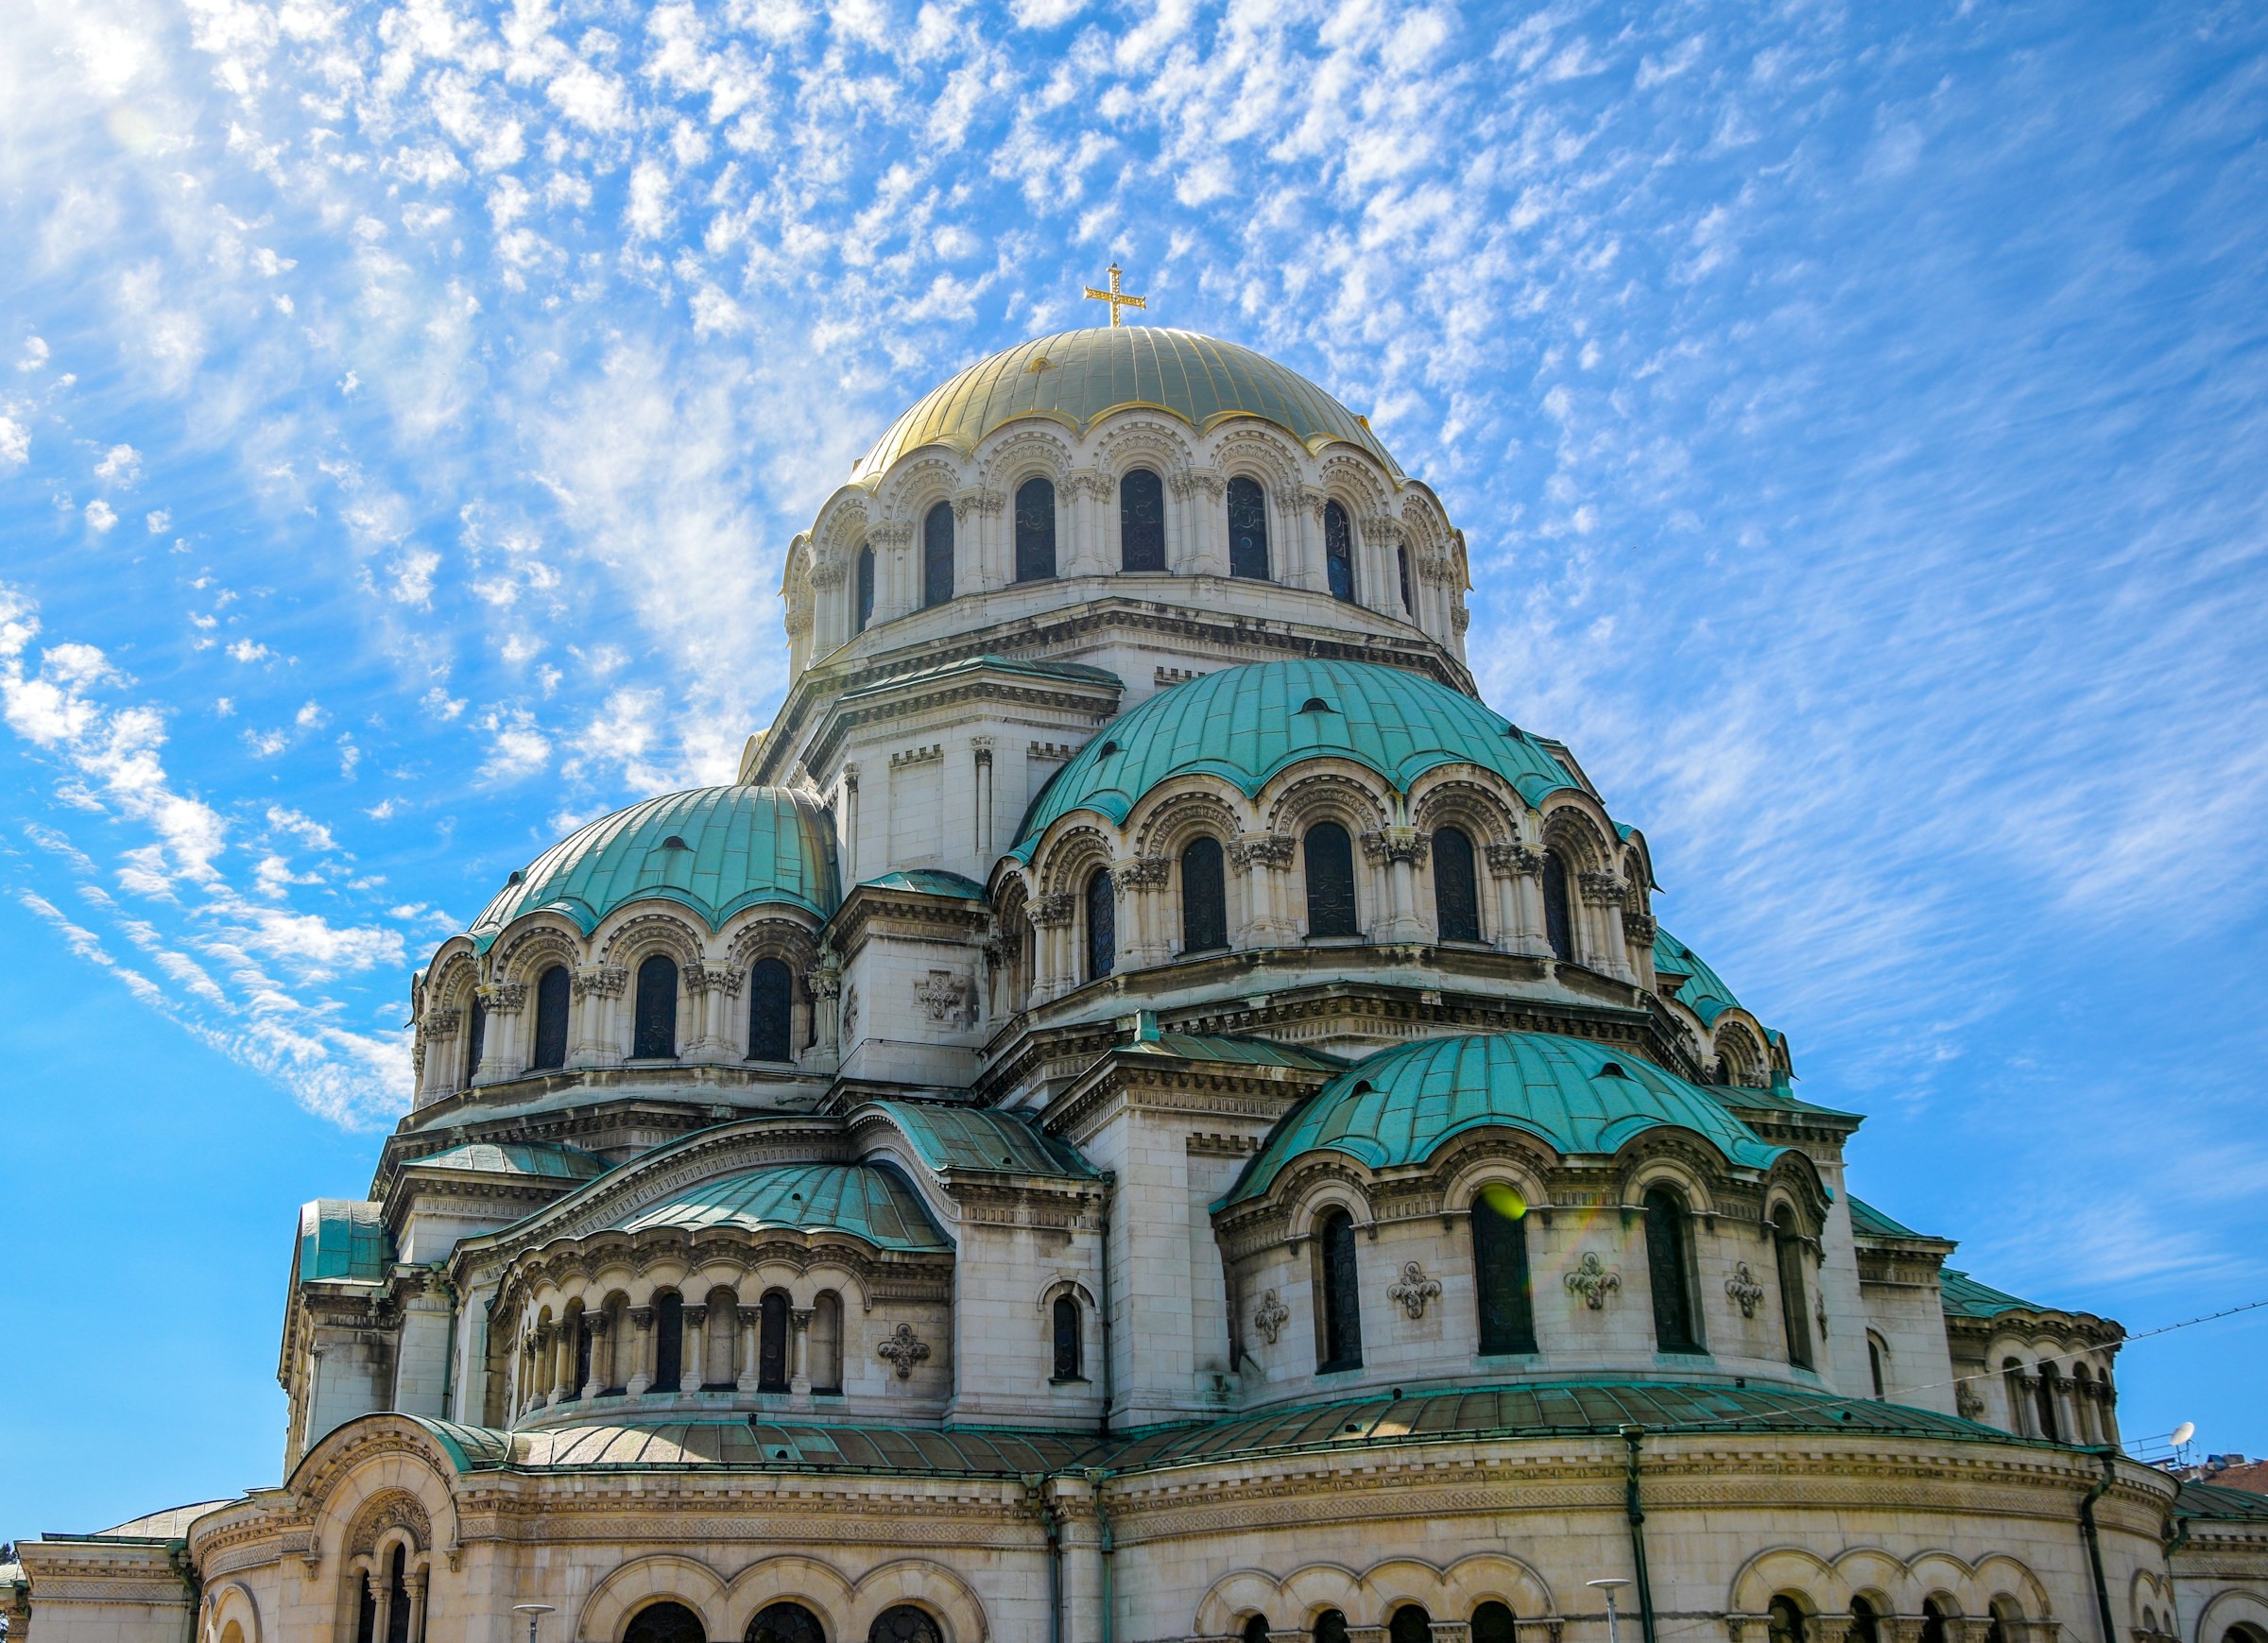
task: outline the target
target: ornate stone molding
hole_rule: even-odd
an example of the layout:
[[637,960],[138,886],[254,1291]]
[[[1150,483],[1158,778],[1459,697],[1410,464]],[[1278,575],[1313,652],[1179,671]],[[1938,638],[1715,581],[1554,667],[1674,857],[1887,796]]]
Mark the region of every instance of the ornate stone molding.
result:
[[1228,854],[1238,866],[1248,869],[1256,864],[1279,869],[1288,866],[1292,861],[1297,842],[1291,835],[1264,832],[1242,834],[1228,844]]
[[1420,865],[1427,860],[1431,836],[1412,827],[1391,826],[1363,834],[1362,843],[1366,859],[1375,864],[1400,862]]
[[476,993],[482,1000],[487,1012],[492,1016],[516,1014],[524,1007],[528,988],[524,983],[497,982],[482,984],[476,988]]
[[1437,1279],[1427,1276],[1420,1262],[1412,1259],[1403,1265],[1400,1278],[1388,1286],[1386,1293],[1389,1300],[1400,1305],[1409,1319],[1422,1319],[1429,1302],[1442,1294],[1442,1285]]
[[809,573],[811,583],[815,590],[830,590],[841,586],[846,578],[846,568],[840,561],[823,560],[814,564]]
[[956,522],[971,518],[996,518],[1005,507],[1006,499],[1004,492],[984,488],[976,488],[958,492],[951,499]]
[[1075,899],[1069,892],[1057,892],[1037,899],[1027,907],[1026,916],[1035,927],[1045,928],[1070,924],[1074,911]]
[[1589,1309],[1603,1309],[1608,1293],[1620,1290],[1622,1283],[1619,1273],[1606,1268],[1596,1251],[1586,1251],[1581,1257],[1576,1267],[1566,1275],[1564,1281],[1568,1292],[1581,1295]]
[[1762,1287],[1755,1281],[1748,1263],[1744,1260],[1736,1263],[1733,1275],[1727,1279],[1724,1287],[1727,1293],[1738,1306],[1744,1318],[1753,1318],[1757,1305],[1763,1297],[1765,1292]]
[[1172,474],[1168,480],[1168,486],[1177,499],[1186,501],[1200,495],[1211,502],[1219,503],[1225,495],[1227,477],[1217,470],[1207,468],[1194,468]]
[[578,999],[586,997],[617,998],[622,996],[627,986],[629,972],[625,967],[602,966],[576,967],[572,979],[572,995]]
[[942,1023],[950,1018],[958,1019],[964,1016],[970,991],[970,982],[946,969],[930,969],[925,980],[914,984],[913,993],[930,1021]]
[[721,992],[730,998],[739,996],[744,976],[738,967],[703,964],[684,966],[682,973],[689,993]]
[[1620,906],[1626,893],[1626,883],[1617,875],[1608,871],[1586,870],[1578,875],[1580,894],[1584,902],[1598,906]]
[[1655,941],[1658,928],[1657,919],[1651,915],[1626,910],[1624,916],[1624,933],[1633,945],[1650,947]]
[[1116,864],[1111,870],[1114,885],[1121,891],[1161,887],[1168,882],[1172,863],[1164,857],[1142,857]]
[[918,1338],[911,1323],[901,1322],[877,1348],[877,1354],[880,1359],[892,1364],[896,1377],[902,1380],[910,1379],[915,1364],[927,1361],[931,1355],[931,1346]]
[[1521,843],[1491,843],[1485,847],[1490,871],[1499,877],[1536,876],[1542,872],[1543,858],[1540,853]]
[[1289,1321],[1290,1313],[1276,1289],[1269,1289],[1263,1295],[1256,1309],[1253,1319],[1255,1330],[1270,1346],[1277,1343],[1282,1329]]

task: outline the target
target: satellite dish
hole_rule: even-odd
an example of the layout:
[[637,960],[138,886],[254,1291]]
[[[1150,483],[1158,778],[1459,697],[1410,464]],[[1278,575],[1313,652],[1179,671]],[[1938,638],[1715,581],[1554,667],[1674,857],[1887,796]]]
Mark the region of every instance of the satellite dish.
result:
[[2187,1444],[2194,1437],[2196,1428],[2193,1422],[2185,1421],[2175,1428],[2171,1435],[2171,1442],[2177,1447]]

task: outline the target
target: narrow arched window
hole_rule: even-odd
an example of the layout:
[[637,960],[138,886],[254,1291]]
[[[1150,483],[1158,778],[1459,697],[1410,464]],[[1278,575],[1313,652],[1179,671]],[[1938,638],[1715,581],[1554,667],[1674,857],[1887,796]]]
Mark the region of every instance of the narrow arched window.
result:
[[1772,1599],[1767,1609],[1767,1643],[1809,1643],[1807,1619],[1803,1610],[1791,1597],[1780,1595]]
[[1430,1614],[1420,1604],[1405,1603],[1393,1610],[1388,1628],[1388,1643],[1432,1643],[1432,1627]]
[[923,523],[923,604],[925,608],[946,603],[954,597],[955,571],[954,556],[954,517],[951,504],[939,503],[929,509]]
[[1312,1630],[1313,1643],[1349,1643],[1349,1627],[1344,1614],[1335,1608],[1325,1610],[1315,1617]]
[[1260,579],[1269,578],[1269,558],[1264,495],[1259,483],[1246,476],[1229,479],[1227,488],[1227,508],[1230,551],[1230,573],[1234,576]]
[[758,959],[750,972],[749,1058],[753,1060],[778,1062],[792,1061],[792,975],[787,966],[776,957]]
[[1115,961],[1115,910],[1113,888],[1108,867],[1097,867],[1088,880],[1085,894],[1087,965],[1087,980],[1098,980],[1112,973]]
[[1565,861],[1556,850],[1546,850],[1543,857],[1541,884],[1547,939],[1553,955],[1561,962],[1574,963],[1573,923],[1570,897],[1569,874]]
[[772,1290],[763,1295],[759,1308],[758,1375],[760,1392],[785,1392],[790,1389],[788,1339],[789,1331],[789,1298],[783,1291]]
[[1773,1217],[1772,1225],[1787,1355],[1792,1366],[1813,1367],[1812,1338],[1807,1315],[1803,1264],[1804,1244],[1790,1210],[1783,1205]]
[[535,1023],[531,1070],[537,1070],[562,1068],[567,1054],[571,996],[571,977],[566,966],[555,965],[545,969],[537,984]]
[[1082,1325],[1078,1304],[1071,1295],[1060,1295],[1053,1302],[1052,1309],[1053,1379],[1059,1381],[1083,1379]]
[[1478,943],[1483,939],[1480,923],[1478,889],[1473,847],[1469,836],[1457,827],[1436,830],[1431,843],[1438,939]]
[[1401,604],[1406,615],[1414,619],[1416,615],[1415,601],[1413,595],[1408,550],[1404,545],[1397,549],[1400,590]]
[[1270,1624],[1265,1615],[1256,1614],[1247,1618],[1241,1631],[1242,1643],[1269,1643]]
[[1161,573],[1167,570],[1163,486],[1159,474],[1149,469],[1134,469],[1120,480],[1122,569],[1130,573]]
[[625,1634],[624,1643],[705,1643],[705,1627],[701,1619],[687,1607],[675,1601],[664,1600],[649,1604],[637,1612]]
[[1053,578],[1057,574],[1056,500],[1053,483],[1045,478],[1033,478],[1023,483],[1016,492],[1013,526],[1016,581],[1022,582]]
[[1863,1595],[1854,1595],[1850,1601],[1850,1623],[1847,1632],[1847,1643],[1880,1643],[1879,1615],[1872,1601]]
[[943,1643],[942,1634],[935,1619],[926,1612],[913,1605],[901,1603],[891,1606],[876,1617],[869,1629],[868,1643]]
[[1874,1397],[1879,1400],[1886,1399],[1886,1391],[1883,1343],[1869,1331],[1867,1339],[1869,1369]]
[[1668,1189],[1655,1188],[1643,1196],[1643,1218],[1658,1348],[1666,1352],[1696,1352],[1703,1351],[1692,1290],[1691,1262],[1685,1206]]
[[1918,1643],[1948,1643],[1946,1617],[1945,1611],[1935,1598],[1924,1599],[1921,1608],[1922,1621]]
[[2053,1364],[2042,1361],[2036,1385],[2037,1411],[2041,1436],[2052,1442],[2063,1442],[2057,1407],[2059,1378]]
[[676,961],[663,954],[652,954],[643,961],[637,972],[633,1059],[668,1059],[676,1056],[677,999],[679,975]]
[[1322,1299],[1317,1313],[1319,1373],[1357,1368],[1363,1363],[1355,1229],[1351,1216],[1341,1208],[1326,1212],[1316,1228],[1317,1290]]
[[1517,1623],[1512,1610],[1503,1602],[1492,1600],[1482,1603],[1474,1609],[1470,1621],[1469,1643],[1518,1643]]
[[358,1600],[357,1643],[378,1643],[375,1634],[377,1602],[374,1584],[367,1575],[355,1581]]
[[874,558],[870,547],[861,547],[855,563],[854,585],[853,636],[863,633],[871,623],[875,599],[875,574]]
[[654,1315],[655,1366],[652,1389],[662,1394],[674,1394],[679,1390],[683,1376],[684,1328],[684,1307],[682,1293],[669,1290],[657,1297]]
[[469,1088],[473,1082],[485,1052],[486,1006],[476,990],[469,1001],[467,1017],[466,1053],[462,1083]]
[[575,1367],[574,1383],[568,1396],[579,1398],[584,1388],[592,1383],[593,1338],[589,1312],[585,1310],[576,1313],[573,1324],[575,1334]]
[[1225,949],[1228,945],[1223,849],[1217,839],[1200,835],[1183,849],[1180,860],[1183,951],[1192,953]]
[[806,1351],[809,1377],[815,1395],[840,1395],[842,1392],[842,1312],[840,1296],[835,1291],[823,1292],[816,1298]]
[[393,1547],[388,1563],[387,1586],[389,1601],[385,1643],[410,1643],[411,1604],[406,1578],[406,1547],[398,1543]]
[[825,1634],[816,1617],[799,1602],[782,1601],[768,1604],[752,1618],[745,1634],[745,1643],[826,1643]]
[[1304,865],[1309,937],[1342,937],[1358,935],[1351,841],[1345,828],[1334,822],[1322,822],[1308,830],[1303,842]]
[[1345,507],[1336,501],[1326,502],[1323,514],[1326,569],[1329,590],[1335,599],[1351,603],[1356,597],[1351,523]]
[[1524,1232],[1525,1204],[1510,1187],[1500,1183],[1483,1189],[1473,1199],[1470,1213],[1479,1313],[1480,1351],[1487,1356],[1536,1352],[1530,1272]]

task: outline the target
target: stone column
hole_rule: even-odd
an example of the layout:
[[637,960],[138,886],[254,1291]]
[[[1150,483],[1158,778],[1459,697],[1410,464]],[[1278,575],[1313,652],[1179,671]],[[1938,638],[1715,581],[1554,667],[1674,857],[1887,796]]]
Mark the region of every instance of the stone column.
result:
[[707,1307],[688,1304],[683,1307],[684,1341],[682,1351],[682,1370],[679,1390],[684,1393],[696,1393],[701,1388],[705,1368]]
[[1297,842],[1288,835],[1263,832],[1242,834],[1228,846],[1229,860],[1246,872],[1252,912],[1247,927],[1256,946],[1295,945],[1300,937],[1298,924],[1282,906],[1281,872],[1291,864]]
[[1033,1003],[1044,1003],[1069,990],[1062,978],[1074,909],[1074,898],[1065,891],[1040,898],[1027,907],[1027,916],[1034,929],[1033,971]]
[[1488,868],[1497,888],[1501,916],[1497,945],[1501,950],[1546,958],[1551,952],[1544,918],[1541,889],[1542,855],[1521,843],[1495,843],[1485,847]]
[[[405,1583],[409,1603],[409,1614],[406,1634],[408,1643],[421,1643],[424,1627],[424,1611],[428,1570],[422,1567],[406,1570]],[[383,1634],[379,1634],[375,1643],[383,1643]]]
[[657,1313],[653,1306],[643,1306],[630,1309],[628,1315],[634,1330],[635,1368],[627,1382],[627,1393],[633,1397],[641,1396],[652,1386],[655,1344],[654,1328]]
[[951,499],[955,520],[955,566],[956,594],[983,592],[1006,585],[1012,577],[1012,566],[1004,566],[1001,535],[994,522],[1000,518],[1005,501],[1003,493],[978,488],[958,492]]
[[1112,487],[1108,476],[1091,469],[1075,471],[1066,475],[1060,488],[1068,520],[1067,540],[1061,545],[1069,551],[1059,556],[1057,573],[1064,576],[1107,574],[1109,568],[1102,519],[1101,499],[1108,494]]
[[568,1379],[573,1373],[576,1354],[575,1338],[578,1326],[563,1321],[554,1329],[550,1363],[550,1384],[546,1401],[548,1405],[555,1406],[568,1397]]
[[624,996],[628,983],[628,970],[615,966],[576,967],[571,980],[571,997],[574,1015],[575,1039],[567,1062],[574,1069],[610,1068],[619,1066],[624,1058],[622,1042],[614,1028],[615,1001]]
[[821,1071],[833,1071],[840,1061],[840,969],[833,954],[824,952],[819,963],[804,970],[804,980],[815,1015],[814,1064]]
[[1177,502],[1171,519],[1178,529],[1169,546],[1178,551],[1169,562],[1176,574],[1226,576],[1228,573],[1228,531],[1224,509],[1226,476],[1213,469],[1195,469],[1167,476],[1168,489]]
[[858,882],[860,804],[859,766],[853,762],[845,765],[842,777],[843,805],[843,832],[840,868],[843,884],[848,885]]
[[586,1312],[583,1326],[591,1334],[591,1348],[588,1377],[580,1390],[580,1397],[587,1402],[597,1395],[607,1383],[607,1377],[601,1365],[610,1371],[610,1318],[604,1312]]
[[1429,837],[1411,826],[1396,825],[1362,836],[1366,857],[1374,864],[1385,867],[1386,905],[1372,938],[1382,943],[1418,943],[1429,939],[1429,926],[1417,915],[1414,867],[1427,857]]
[[740,993],[743,972],[731,967],[697,963],[686,966],[681,973],[693,1006],[695,1038],[684,1053],[684,1060],[722,1066],[737,1059],[730,1034],[730,1006]]
[[1164,961],[1160,933],[1165,922],[1158,903],[1159,893],[1169,881],[1171,864],[1166,858],[1138,858],[1116,864],[1112,870],[1114,887],[1129,916],[1122,920],[1119,968],[1143,967]]
[[529,1053],[521,1029],[528,987],[521,983],[498,982],[482,984],[476,990],[485,1006],[486,1021],[482,1058],[474,1071],[473,1083],[484,1084],[514,1076],[524,1067]]
[[972,738],[974,772],[974,838],[973,854],[980,877],[989,870],[993,861],[994,740],[990,735]]
[[908,549],[916,532],[910,522],[889,521],[870,525],[868,541],[875,556],[876,574],[874,624],[896,619],[909,613],[919,606],[918,577],[914,572]]
[[741,1367],[736,1383],[736,1390],[743,1395],[757,1392],[760,1381],[761,1308],[741,1306],[736,1309],[736,1319],[741,1332]]
[[366,1576],[374,1602],[373,1643],[385,1643],[389,1630],[391,1600],[390,1580],[376,1566]]
[[1584,921],[1590,950],[1581,956],[1601,971],[1626,982],[1635,981],[1628,960],[1627,943],[1623,925],[1623,908],[1626,887],[1620,877],[1609,871],[1586,871],[1578,875],[1578,903],[1589,912]]
[[815,1308],[791,1308],[789,1312],[790,1331],[790,1392],[799,1397],[808,1398],[812,1390],[808,1370],[808,1343],[810,1326],[815,1314]]

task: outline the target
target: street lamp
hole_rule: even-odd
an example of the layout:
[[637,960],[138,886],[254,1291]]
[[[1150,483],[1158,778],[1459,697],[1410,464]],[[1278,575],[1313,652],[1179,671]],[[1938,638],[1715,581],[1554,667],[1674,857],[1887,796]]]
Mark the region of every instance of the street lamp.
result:
[[514,1605],[512,1613],[525,1616],[527,1620],[527,1643],[538,1643],[538,1627],[541,1616],[554,1612],[554,1606],[541,1603],[523,1603]]
[[[1619,1643],[1619,1634],[1615,1592],[1632,1583],[1623,1579],[1601,1579],[1585,1583],[1589,1587],[1603,1591],[1606,1601],[1609,1634],[1608,1643]],[[531,1635],[530,1643],[535,1643]]]

